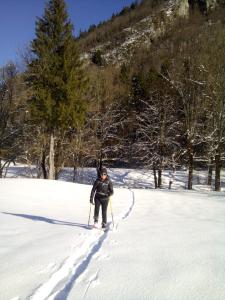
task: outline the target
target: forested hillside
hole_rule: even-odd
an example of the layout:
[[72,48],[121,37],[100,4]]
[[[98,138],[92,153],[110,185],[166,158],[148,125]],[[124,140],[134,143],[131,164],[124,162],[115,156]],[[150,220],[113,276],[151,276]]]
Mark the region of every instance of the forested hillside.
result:
[[[31,53],[26,56],[27,70],[23,73],[18,73],[13,63],[1,68],[0,106],[1,128],[0,142],[1,176],[5,166],[12,161],[21,161],[39,166],[39,177],[48,178],[51,160],[55,167],[55,179],[63,167],[96,166],[103,163],[107,166],[145,167],[154,170],[156,188],[161,186],[161,176],[164,169],[174,170],[186,166],[189,171],[188,189],[192,188],[193,169],[203,167],[209,169],[208,182],[211,186],[213,168],[215,172],[215,190],[220,190],[220,173],[224,163],[225,151],[225,22],[225,10],[224,1],[149,1],[134,2],[108,21],[92,27],[86,32],[81,32],[80,37],[71,42],[71,32],[66,23],[65,8],[59,5],[64,1],[51,0],[52,5],[57,4],[61,20],[61,27],[67,30],[62,42],[50,37],[43,24],[50,24],[47,14],[35,29],[37,37],[32,44]],[[43,47],[42,32],[49,38],[49,47]]]

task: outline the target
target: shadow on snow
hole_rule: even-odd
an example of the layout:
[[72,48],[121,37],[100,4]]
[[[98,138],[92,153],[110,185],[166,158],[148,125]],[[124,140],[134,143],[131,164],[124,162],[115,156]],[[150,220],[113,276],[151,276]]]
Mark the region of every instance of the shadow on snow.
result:
[[45,217],[32,215],[24,214],[18,214],[14,213],[2,212],[2,214],[12,215],[13,216],[20,217],[34,221],[46,222],[47,223],[56,225],[71,226],[79,227],[87,229],[89,228],[87,224],[84,224],[72,222],[63,221],[54,219],[47,218]]

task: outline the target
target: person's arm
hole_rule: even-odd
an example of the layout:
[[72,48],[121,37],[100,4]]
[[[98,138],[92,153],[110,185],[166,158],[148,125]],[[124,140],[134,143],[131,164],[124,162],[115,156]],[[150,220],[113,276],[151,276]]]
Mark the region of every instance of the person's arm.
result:
[[97,179],[94,183],[94,184],[91,191],[90,199],[90,203],[94,204],[93,200],[95,192],[97,188],[98,182],[98,181]]
[[109,185],[108,186],[109,192],[109,196],[112,196],[114,192],[113,189],[113,185],[110,179],[109,181]]

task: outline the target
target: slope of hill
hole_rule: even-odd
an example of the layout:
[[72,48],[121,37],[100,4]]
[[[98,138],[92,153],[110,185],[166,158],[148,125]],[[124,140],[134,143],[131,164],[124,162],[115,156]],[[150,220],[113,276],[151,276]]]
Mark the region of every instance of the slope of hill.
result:
[[167,33],[168,29],[170,30],[179,18],[187,18],[192,10],[197,9],[203,14],[205,14],[216,8],[218,1],[214,0],[196,1],[198,0],[183,0],[153,1],[143,1],[133,9],[128,9],[110,20],[96,27],[94,26],[88,33],[84,34],[78,39],[78,43],[82,51],[82,57],[89,61],[95,52],[99,51],[107,64],[120,64],[125,61],[130,60],[134,51],[140,47],[146,46],[146,48],[150,48],[153,42]]

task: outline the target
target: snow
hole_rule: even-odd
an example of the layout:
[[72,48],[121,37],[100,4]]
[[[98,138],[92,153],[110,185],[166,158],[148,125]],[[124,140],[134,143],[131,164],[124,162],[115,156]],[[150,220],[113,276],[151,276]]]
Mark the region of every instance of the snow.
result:
[[[176,173],[172,191],[166,188],[159,190],[149,189],[152,185],[152,174],[144,170],[112,169],[109,172],[115,187],[115,191],[112,201],[114,220],[113,228],[110,207],[108,211],[109,230],[90,229],[87,225],[89,210],[89,197],[95,174],[95,169],[80,170],[79,176],[85,184],[67,182],[70,178],[69,170],[65,170],[61,177],[62,181],[55,181],[22,177],[29,177],[29,172],[22,172],[22,166],[19,173],[14,169],[9,170],[8,177],[18,177],[0,179],[0,261],[1,265],[0,282],[0,300],[64,300],[88,299],[92,300],[111,299],[186,300],[193,299],[216,300],[225,299],[224,281],[225,277],[225,237],[224,233],[225,223],[225,192],[215,192],[208,190],[204,184],[205,177],[203,172],[197,174],[194,191],[184,190],[186,173],[181,171]],[[166,187],[168,179],[167,173],[163,179]]]
[[[123,187],[139,189],[154,188],[154,178],[152,170],[144,169],[128,169],[114,168],[108,170],[110,176],[113,181],[114,185],[118,187]],[[35,167],[31,165],[29,166],[21,164],[17,164],[9,167],[7,171],[7,178],[37,178],[37,173]],[[194,170],[193,177],[193,189],[201,191],[208,191],[213,190],[214,184],[214,179],[211,186],[207,186],[207,170]],[[77,171],[76,182],[84,184],[93,184],[96,177],[96,168],[78,168]],[[183,189],[187,189],[188,183],[188,171],[185,169],[181,170],[178,170],[173,174],[174,178],[172,186],[173,190]],[[59,176],[59,180],[71,182],[73,181],[73,170],[70,168],[64,168],[61,172]],[[168,189],[171,171],[167,170],[164,170],[162,176],[162,188]],[[221,190],[225,192],[225,174],[224,169],[221,173]],[[213,173],[213,178],[215,175]]]

